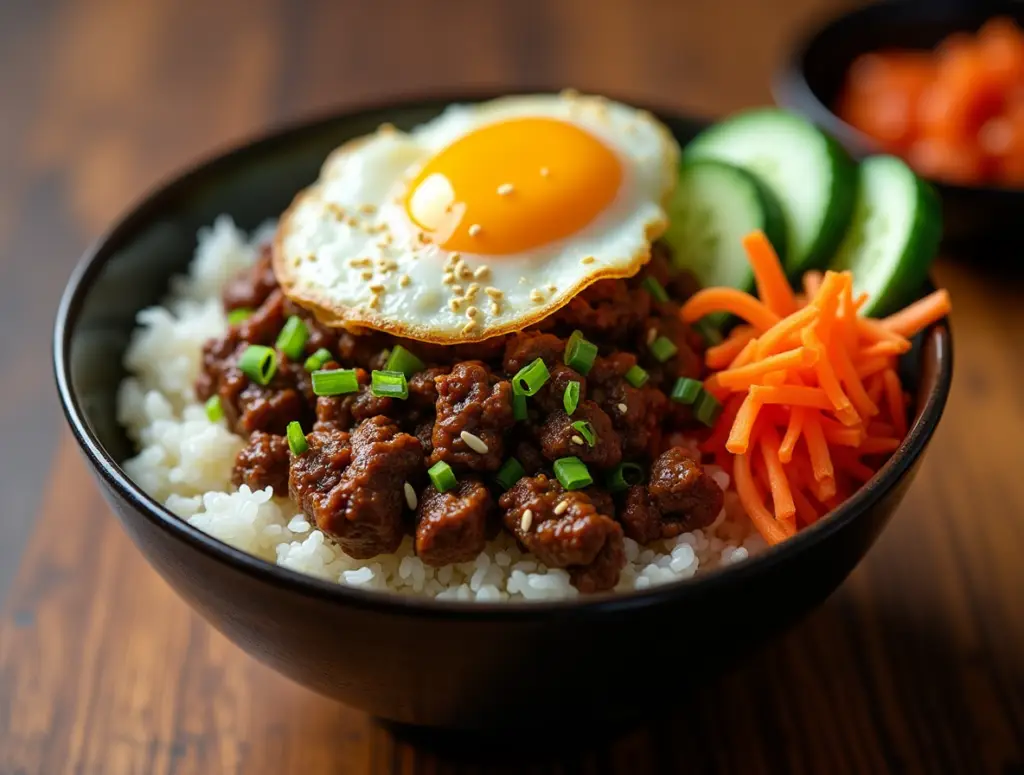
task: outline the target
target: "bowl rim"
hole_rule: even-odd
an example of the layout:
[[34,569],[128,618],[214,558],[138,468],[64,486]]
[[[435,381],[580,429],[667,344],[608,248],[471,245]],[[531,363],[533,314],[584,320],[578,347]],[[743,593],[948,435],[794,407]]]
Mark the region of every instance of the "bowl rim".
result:
[[[936,371],[922,408],[900,447],[879,471],[833,512],[788,540],[736,564],[713,569],[694,577],[631,592],[611,592],[550,601],[492,602],[452,601],[364,589],[306,575],[244,552],[196,528],[141,490],[93,434],[70,376],[70,351],[80,313],[94,282],[124,239],[130,237],[139,225],[158,217],[164,206],[189,190],[195,183],[226,168],[318,132],[339,121],[389,110],[397,111],[493,98],[512,91],[462,89],[451,92],[400,96],[338,108],[307,119],[290,122],[206,156],[152,187],[86,249],[72,272],[59,303],[53,330],[53,368],[60,404],[74,436],[95,473],[121,498],[167,536],[257,581],[274,585],[304,597],[384,612],[458,620],[517,620],[628,609],[641,609],[711,591],[724,585],[745,583],[776,566],[805,553],[877,504],[916,464],[937,427],[950,391],[953,361],[951,332],[945,319],[925,332],[936,348]],[[646,106],[654,115],[684,121],[698,121],[681,111]]]
[[[809,25],[798,34],[790,52],[773,74],[770,87],[774,101],[780,106],[800,113],[834,137],[855,156],[885,153],[874,139],[844,120],[825,103],[807,81],[807,56],[822,36],[863,19],[883,21],[895,14],[918,14],[923,18],[940,12],[938,8],[910,0],[889,0],[884,3],[872,3],[829,18],[823,23]],[[941,191],[988,196],[1024,196],[1024,188],[1003,187],[989,184],[969,185],[926,177],[927,182]],[[1015,10],[1018,17],[1024,17],[1024,7],[1001,6],[995,10],[995,15],[1012,14]],[[982,9],[962,9],[958,11],[963,19],[982,13]],[[957,11],[947,12],[952,20]]]

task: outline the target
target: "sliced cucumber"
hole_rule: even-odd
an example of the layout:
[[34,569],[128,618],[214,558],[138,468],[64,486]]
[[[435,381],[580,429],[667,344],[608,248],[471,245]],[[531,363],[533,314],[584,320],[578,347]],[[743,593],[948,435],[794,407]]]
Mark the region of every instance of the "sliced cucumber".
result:
[[718,161],[704,160],[700,161],[686,161],[681,165],[678,185],[669,204],[669,227],[664,237],[672,249],[673,262],[677,268],[690,271],[703,286],[726,286],[747,290],[753,288],[753,277],[741,239],[752,230],[761,229],[780,253],[784,250],[785,226],[779,206],[770,193],[752,175],[737,167]]
[[937,194],[902,161],[892,156],[873,156],[860,164],[858,192],[850,225],[830,267],[836,271],[852,270],[855,293],[867,292],[871,297],[861,312],[866,315],[877,316],[892,312],[912,300],[925,281],[930,263],[936,255],[942,231],[941,208]]
[[806,269],[825,267],[845,231],[852,211],[855,190],[856,168],[845,151],[833,140],[804,119],[778,109],[759,109],[738,115],[708,128],[685,148],[687,159],[717,159],[742,167],[756,176],[777,198],[786,221],[787,231],[787,253],[782,257],[790,278],[797,279]]

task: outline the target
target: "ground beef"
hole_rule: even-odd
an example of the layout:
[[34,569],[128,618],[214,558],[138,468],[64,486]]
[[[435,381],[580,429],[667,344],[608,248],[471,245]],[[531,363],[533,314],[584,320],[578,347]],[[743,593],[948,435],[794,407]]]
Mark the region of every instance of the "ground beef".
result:
[[[389,397],[373,395],[371,388],[371,375],[364,369],[356,368],[355,372],[359,388],[358,392],[333,396],[317,396],[316,401],[316,421],[314,428],[320,430],[348,430],[364,420],[381,415],[392,417],[397,413],[397,401]],[[329,362],[322,367],[326,370],[333,370],[338,368],[337,362]]]
[[652,503],[646,487],[642,485],[634,485],[628,490],[623,508],[620,513],[620,519],[626,536],[642,544],[661,538],[662,534],[661,530],[662,526],[661,514]]
[[261,305],[278,286],[272,265],[271,247],[269,243],[261,245],[259,256],[255,264],[228,281],[222,292],[222,299],[225,310],[229,311],[242,308],[255,309]]
[[488,518],[494,508],[494,502],[487,487],[478,479],[467,477],[460,479],[457,488],[441,494],[432,485],[427,487],[420,497],[416,515],[415,549],[418,556],[425,564],[438,567],[453,563],[471,561],[483,550],[486,542]]
[[[438,395],[436,403],[436,417],[432,437],[433,450],[431,462],[445,461],[451,465],[478,471],[493,471],[498,469],[503,461],[505,431],[514,424],[511,383],[496,377],[482,361],[467,361],[456,364],[449,374],[438,376],[435,380]],[[471,434],[487,445],[484,453],[469,447],[460,435],[464,432]]]
[[582,491],[567,491],[554,479],[542,474],[531,477],[523,477],[499,499],[505,526],[532,553],[548,566],[569,569],[574,584],[583,591],[590,592],[610,589],[618,582],[619,572],[625,563],[622,529],[614,520],[598,511],[590,497]]
[[723,507],[724,494],[712,477],[680,447],[674,447],[661,454],[652,465],[647,489],[653,503],[661,513],[665,522],[662,529],[662,538],[711,525]]
[[260,307],[255,310],[252,314],[238,325],[240,338],[249,343],[271,346],[274,345],[287,317],[285,307],[286,299],[279,289],[273,291]]
[[313,395],[309,375],[301,364],[291,362],[279,351],[277,372],[266,386],[254,382],[237,367],[237,361],[247,345],[242,344],[231,357],[217,365],[216,391],[227,422],[238,434],[246,437],[258,430],[284,436],[289,421],[298,420],[305,429],[311,426],[312,418]]
[[247,444],[239,453],[236,458],[232,479],[235,486],[248,485],[253,492],[272,486],[275,495],[287,497],[288,489],[290,454],[289,447],[286,437],[257,431],[252,433]]
[[[424,451],[416,438],[399,430],[397,425],[389,418],[378,416],[365,421],[349,435],[338,431],[312,433],[310,437],[327,437],[326,443],[320,439],[292,462],[289,480],[290,491],[319,528],[336,540],[343,550],[352,557],[361,559],[396,551],[404,535],[403,512],[405,506],[404,483],[422,472]],[[344,461],[346,441],[351,461],[338,473],[338,464]],[[323,471],[323,480],[316,481],[316,471]]]
[[[622,442],[607,414],[593,401],[585,400],[580,402],[573,414],[569,416],[560,408],[548,413],[543,422],[537,429],[537,437],[544,455],[549,460],[553,461],[563,457],[575,456],[584,462],[600,468],[611,468],[619,464],[622,458]],[[590,446],[580,431],[573,427],[574,422],[588,422],[595,436],[594,446]]]
[[635,356],[625,353],[617,353],[607,357],[598,357],[589,375],[591,388],[590,395],[612,420],[613,425],[622,437],[624,458],[631,459],[648,456],[657,448],[661,433],[661,428],[669,403],[665,393],[649,384],[636,389],[626,381],[625,374],[636,362]]
[[559,330],[581,330],[589,339],[622,344],[631,340],[650,313],[651,299],[647,291],[629,286],[625,280],[609,279],[596,282],[577,295],[552,317]]
[[519,462],[527,474],[532,476],[548,466],[548,462],[535,442],[531,439],[518,439],[513,448],[514,452],[514,456]]
[[564,363],[565,340],[553,335],[533,332],[525,332],[510,337],[506,345],[503,367],[511,379],[518,371],[538,358],[544,361],[549,373],[549,378],[541,390],[527,400],[532,414],[552,412],[562,408],[565,390],[569,383],[574,381],[580,383],[580,397],[586,396],[587,382],[585,377]]

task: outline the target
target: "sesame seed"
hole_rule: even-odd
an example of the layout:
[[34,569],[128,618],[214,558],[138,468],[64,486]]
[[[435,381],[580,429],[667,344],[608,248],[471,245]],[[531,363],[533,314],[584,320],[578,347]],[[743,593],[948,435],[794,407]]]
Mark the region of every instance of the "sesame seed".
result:
[[490,306],[490,310],[491,314],[497,316],[501,314],[501,307],[499,303],[495,302],[491,302]]
[[454,274],[449,271],[444,273],[443,279],[443,283],[449,285],[455,283],[455,278]]
[[487,279],[490,273],[490,268],[486,265],[480,265],[473,273],[473,277],[479,280],[483,280]]
[[593,263],[596,259],[592,256],[587,256],[581,259],[581,264],[587,265]]
[[369,286],[369,290],[374,294],[381,294],[385,292],[385,285],[378,283]]
[[542,177],[548,177],[550,173],[549,168],[545,167],[541,167],[539,172]]
[[364,270],[361,274],[362,280],[368,281],[372,279],[375,273],[371,270]]
[[546,287],[549,292],[554,294],[557,290],[557,286],[553,284],[548,284]]
[[480,286],[476,283],[471,283],[467,289],[465,295],[468,300],[473,301],[479,291]]
[[372,264],[371,259],[367,257],[358,257],[360,258],[349,259],[348,265],[353,268],[357,268],[370,267]]
[[380,257],[377,261],[377,265],[380,271],[385,272],[393,271],[398,268],[397,263],[392,259]]
[[458,272],[460,279],[467,280],[472,279],[474,275],[471,269],[464,264],[459,267]]
[[418,241],[422,244],[431,244],[431,239],[428,235],[423,232],[419,232],[417,237]]
[[536,303],[541,303],[544,301],[544,297],[542,293],[537,289],[533,289],[530,294],[530,300]]
[[376,207],[372,204],[364,204],[359,207],[359,211],[365,214],[372,214],[376,212]]
[[579,445],[585,444],[583,438],[577,435],[573,435],[571,438],[572,443]]
[[417,497],[414,489],[409,482],[405,482],[403,486],[405,498],[407,504],[410,510],[415,510],[418,503]]
[[553,510],[554,514],[559,516],[565,513],[569,507],[569,503],[567,500],[563,500],[556,505]]
[[463,328],[462,331],[463,334],[468,334],[477,328],[477,323],[471,319]]
[[368,305],[371,309],[376,310],[379,306],[379,296],[374,295],[370,297]]
[[560,92],[560,96],[565,99],[570,101],[576,99],[580,96],[578,90],[571,88],[565,88]]
[[531,509],[526,509],[521,517],[520,528],[522,532],[529,532],[533,519],[533,513]]
[[406,287],[411,284],[411,279],[409,275],[404,274],[399,277],[399,287]]
[[448,306],[451,311],[457,313],[460,308],[462,303],[461,299],[454,298],[449,301]]
[[485,293],[493,299],[499,299],[503,298],[503,292],[497,288],[491,287],[485,288]]
[[479,311],[477,307],[471,306],[466,310],[466,316],[470,318],[475,318]]
[[463,296],[465,292],[463,286],[458,284],[454,284],[452,287],[452,292],[458,296]]
[[468,228],[468,232],[469,236],[478,236],[482,229],[479,224],[471,224]]
[[497,187],[497,194],[501,196],[506,196],[512,193],[514,189],[513,185],[510,183],[503,183]]
[[488,445],[479,437],[467,431],[463,430],[460,434],[460,437],[465,444],[472,450],[480,454],[486,454],[490,451]]
[[620,412],[624,414],[628,412],[628,408],[627,404],[623,403],[618,403],[617,408]]
[[359,228],[361,222],[353,216],[348,217],[343,220],[346,224],[352,228]]
[[396,129],[393,124],[385,122],[381,124],[378,128],[378,133],[385,135],[396,133]]
[[452,252],[449,257],[449,261],[454,262],[452,263],[459,261],[461,257],[461,254],[457,252]]
[[647,344],[650,345],[657,339],[658,333],[657,329],[652,327],[648,330],[646,340]]

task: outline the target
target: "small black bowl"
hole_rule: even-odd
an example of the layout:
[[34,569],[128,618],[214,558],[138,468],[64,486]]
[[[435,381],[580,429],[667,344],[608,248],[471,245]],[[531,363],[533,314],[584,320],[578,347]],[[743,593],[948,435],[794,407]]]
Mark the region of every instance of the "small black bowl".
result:
[[[124,217],[85,256],[69,282],[57,315],[54,339],[55,377],[66,417],[110,504],[135,544],[172,587],[218,629],[258,659],[304,685],[380,717],[411,724],[463,728],[534,728],[546,721],[566,724],[564,699],[571,699],[574,721],[617,723],[672,703],[679,693],[709,678],[823,601],[844,579],[876,539],[906,491],[942,413],[950,386],[952,359],[950,331],[943,323],[926,332],[908,363],[907,381],[917,392],[917,417],[906,441],[878,475],[832,515],[777,548],[739,564],[692,580],[633,594],[537,604],[466,604],[407,598],[346,587],[302,575],[245,554],[199,531],[144,494],[119,466],[133,451],[115,417],[115,392],[124,372],[120,363],[138,310],[159,301],[172,274],[184,271],[193,252],[196,230],[226,212],[249,230],[283,210],[298,189],[312,181],[330,149],[387,121],[406,128],[435,116],[444,105],[466,96],[351,112],[292,128],[229,152],[195,168],[156,191]],[[684,117],[657,112],[682,142],[693,136],[702,124]],[[639,666],[650,666],[642,680],[632,680]]]
[[[884,49],[931,49],[953,32],[976,31],[989,19],[996,15],[1008,16],[1024,26],[1024,4],[973,1],[923,0],[916,2],[894,0],[864,7],[837,18],[810,35],[797,46],[774,80],[773,91],[777,104],[803,114],[837,139],[856,157],[879,151],[873,140],[841,119],[832,111],[851,65],[860,55]],[[943,203],[945,246],[974,256],[1005,255],[1008,250],[1020,247],[1024,239],[1019,232],[1019,216],[1024,206],[1024,189],[961,185],[933,181]]]

